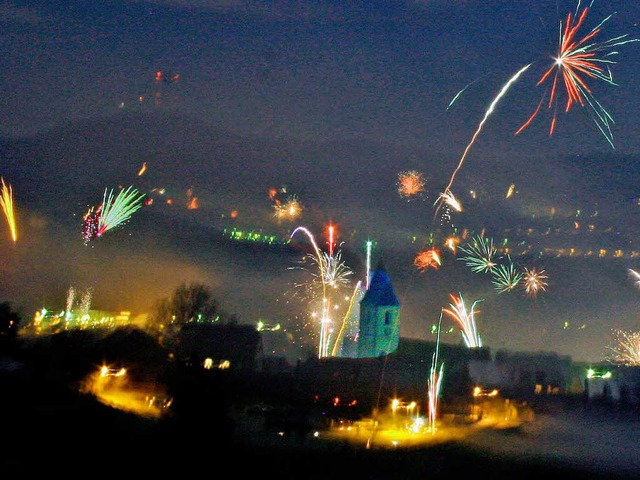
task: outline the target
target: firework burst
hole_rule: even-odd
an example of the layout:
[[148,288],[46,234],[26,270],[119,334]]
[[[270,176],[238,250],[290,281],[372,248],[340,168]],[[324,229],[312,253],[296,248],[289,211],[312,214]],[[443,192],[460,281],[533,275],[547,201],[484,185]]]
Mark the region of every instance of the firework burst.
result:
[[482,347],[482,342],[476,326],[475,318],[475,314],[480,312],[474,308],[480,300],[474,301],[470,309],[467,309],[463,298],[461,294],[457,296],[451,294],[450,298],[452,302],[449,307],[442,310],[458,323],[461,328],[462,336],[465,345],[470,348],[478,347]]
[[445,190],[447,191],[441,193],[435,203],[437,205],[439,204],[440,206],[445,205],[451,209],[458,212],[462,212],[462,205],[449,189]]
[[145,195],[141,193],[131,186],[125,189],[121,189],[115,197],[112,189],[110,192],[106,188],[103,198],[103,203],[96,209],[92,208],[84,215],[83,236],[86,244],[107,232],[123,224],[130,219],[131,215],[142,207]]
[[396,186],[397,185],[398,192],[400,196],[408,201],[421,196],[425,191],[426,182],[422,173],[414,170],[399,172]]
[[500,293],[510,292],[516,289],[522,280],[524,274],[516,269],[516,267],[508,257],[508,263],[497,265],[492,271],[492,282],[497,292]]
[[[341,257],[341,252],[334,249],[334,226],[329,225],[329,247],[328,252],[322,252],[318,246],[312,233],[304,227],[297,227],[291,235],[292,239],[298,231],[304,233],[310,241],[313,247],[314,253],[306,255],[304,259],[310,261],[315,267],[311,270],[305,267],[295,267],[291,269],[302,269],[310,272],[312,280],[309,282],[297,284],[296,287],[303,288],[309,295],[312,300],[316,300],[321,295],[321,305],[320,332],[318,356],[322,358],[334,354],[337,348],[331,348],[331,343],[337,341],[332,338],[334,330],[332,326],[332,310],[334,314],[338,306],[333,300],[343,287],[348,287],[350,283],[350,277],[354,272],[347,267]],[[343,325],[351,311],[353,296],[358,294],[359,288],[355,288],[347,313],[341,323]]]
[[348,286],[350,283],[350,278],[353,272],[345,263],[342,259],[342,253],[339,251],[333,254],[323,251],[321,256],[310,255],[310,258],[317,264],[319,274],[312,274],[316,279],[331,288],[336,289],[342,286]]
[[[556,126],[557,118],[557,106],[562,90],[566,97],[564,111],[569,112],[573,106],[578,104],[591,110],[591,115],[597,127],[610,145],[614,147],[611,129],[613,118],[593,95],[588,80],[599,80],[611,85],[616,85],[609,67],[616,62],[610,58],[618,53],[614,48],[628,43],[640,41],[640,39],[629,38],[628,34],[617,36],[601,42],[595,41],[606,24],[614,14],[608,16],[587,33],[580,38],[578,33],[583,27],[590,7],[584,7],[580,12],[580,0],[574,13],[568,12],[564,24],[560,22],[558,49],[552,65],[545,71],[537,83],[538,87],[550,80],[549,98],[546,107],[554,111],[550,124],[549,135],[553,134]],[[545,92],[534,112],[524,124],[516,131],[516,136],[531,124],[544,105],[547,94]]]
[[432,268],[437,270],[441,265],[441,259],[438,251],[434,246],[432,248],[419,252],[414,259],[413,265],[420,271],[424,273],[427,269]]
[[286,198],[284,202],[277,199],[274,202],[274,217],[280,221],[285,220],[294,220],[300,217],[303,210],[303,206],[295,195],[293,195]]
[[[592,80],[605,82],[610,85],[616,85],[609,67],[616,62],[611,58],[618,53],[614,48],[630,43],[640,41],[640,39],[630,38],[627,33],[600,42],[596,41],[605,25],[614,15],[609,15],[583,36],[579,38],[579,33],[584,24],[593,1],[588,6],[581,9],[580,0],[578,0],[575,13],[569,12],[564,22],[560,22],[558,50],[553,59],[553,64],[547,68],[537,82],[538,87],[550,81],[551,85],[543,95],[537,107],[531,115],[516,131],[516,136],[530,125],[541,110],[549,92],[549,98],[545,105],[553,111],[549,134],[553,135],[556,125],[559,99],[563,90],[566,97],[564,111],[568,113],[575,104],[588,108],[597,127],[610,145],[614,147],[611,129],[613,118],[594,96],[588,82]],[[437,201],[436,215],[451,192],[455,178],[465,162],[471,148],[476,141],[486,122],[509,89],[533,63],[529,63],[518,70],[502,87],[489,106],[466,147],[447,185]],[[451,106],[468,86],[458,92],[447,108]]]
[[522,278],[523,287],[527,296],[536,297],[541,292],[545,291],[548,284],[546,281],[547,277],[545,270],[538,270],[534,267],[530,268],[524,267],[524,272]]
[[457,253],[458,245],[460,241],[459,238],[455,237],[456,236],[452,236],[445,239],[444,246],[448,249],[454,254],[456,254]]
[[498,266],[496,260],[497,251],[493,243],[493,239],[480,236],[475,236],[471,242],[457,248],[466,255],[457,259],[463,261],[474,273],[488,273]]
[[612,352],[607,358],[608,361],[612,363],[636,367],[640,366],[640,331],[630,332],[620,330],[614,330],[614,336],[616,340],[616,345],[605,347]]

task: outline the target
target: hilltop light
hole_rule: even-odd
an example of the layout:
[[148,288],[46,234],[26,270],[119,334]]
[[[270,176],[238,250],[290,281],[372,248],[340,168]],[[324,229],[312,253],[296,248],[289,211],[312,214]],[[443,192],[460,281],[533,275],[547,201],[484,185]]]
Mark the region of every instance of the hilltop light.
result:
[[612,377],[612,375],[611,371],[597,372],[596,370],[592,369],[588,369],[587,372],[587,377],[588,379],[593,378],[599,378],[608,379]]

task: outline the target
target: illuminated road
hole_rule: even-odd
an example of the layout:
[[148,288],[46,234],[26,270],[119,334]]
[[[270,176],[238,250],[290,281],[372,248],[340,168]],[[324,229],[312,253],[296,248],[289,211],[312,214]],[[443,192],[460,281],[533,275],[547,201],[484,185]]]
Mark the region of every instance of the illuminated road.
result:
[[82,391],[93,394],[102,403],[118,409],[146,417],[159,418],[168,412],[172,402],[171,398],[166,395],[163,388],[154,384],[136,384],[129,382],[125,371],[111,373],[103,368],[103,369],[88,377],[83,384]]

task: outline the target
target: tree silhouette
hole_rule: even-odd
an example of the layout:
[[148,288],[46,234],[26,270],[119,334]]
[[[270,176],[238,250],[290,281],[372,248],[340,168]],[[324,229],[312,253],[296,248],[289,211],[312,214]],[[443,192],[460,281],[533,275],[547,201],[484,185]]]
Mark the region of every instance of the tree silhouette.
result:
[[21,316],[16,312],[12,310],[10,302],[4,302],[0,303],[0,353],[2,353],[10,351],[17,346],[17,336],[18,330],[21,320]]
[[159,300],[150,313],[148,323],[149,328],[163,334],[170,334],[180,330],[184,325],[192,323],[212,323],[222,320],[222,313],[219,307],[218,301],[214,299],[210,288],[203,284],[194,282],[190,284],[180,284],[170,297]]

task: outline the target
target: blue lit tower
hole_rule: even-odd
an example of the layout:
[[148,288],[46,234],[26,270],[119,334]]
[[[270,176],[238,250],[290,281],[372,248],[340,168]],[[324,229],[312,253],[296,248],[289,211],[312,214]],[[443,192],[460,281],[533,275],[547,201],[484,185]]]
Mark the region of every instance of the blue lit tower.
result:
[[400,304],[394,292],[390,279],[380,261],[377,267],[371,274],[369,287],[360,303],[360,323],[358,343],[358,358],[367,358],[383,356],[396,350],[398,346],[400,329],[399,320]]

